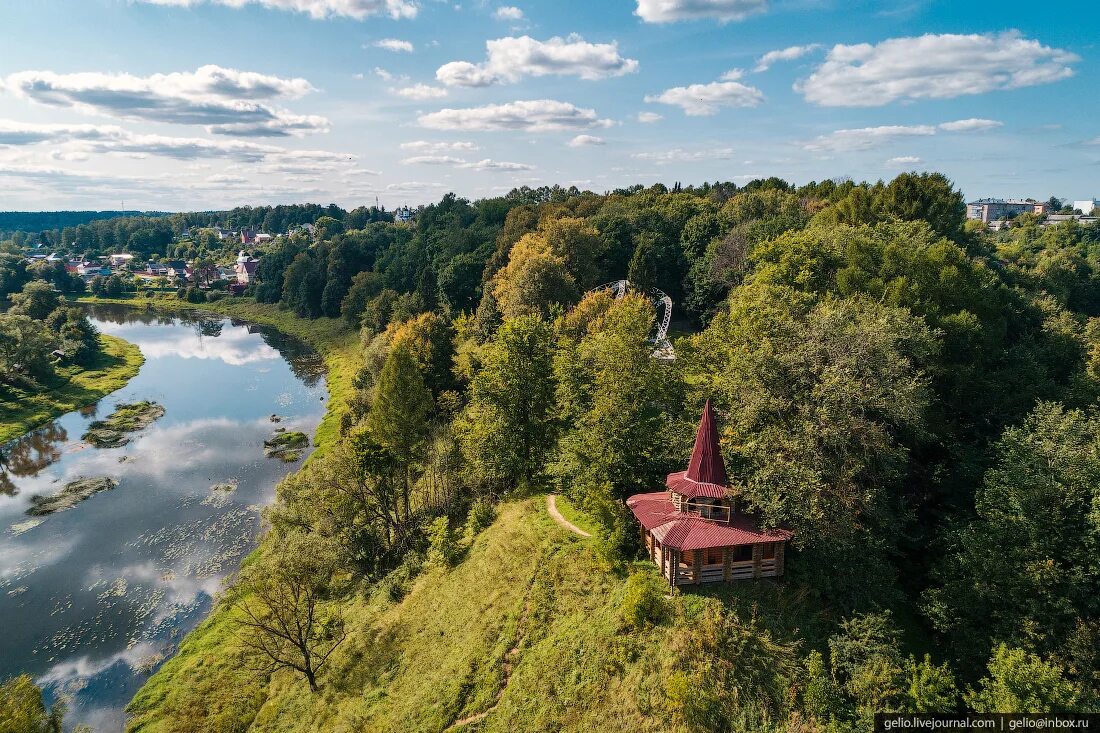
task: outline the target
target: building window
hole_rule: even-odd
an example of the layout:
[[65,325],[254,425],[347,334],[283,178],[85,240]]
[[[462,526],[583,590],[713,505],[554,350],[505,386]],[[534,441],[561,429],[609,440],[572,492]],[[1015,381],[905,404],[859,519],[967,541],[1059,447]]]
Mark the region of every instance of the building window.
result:
[[763,553],[762,555],[763,559],[775,559],[775,553],[776,543],[765,543],[763,547]]
[[734,555],[733,556],[733,561],[738,562],[751,561],[753,558],[753,550],[752,545],[742,545],[733,548]]
[[705,564],[709,565],[720,564],[724,562],[724,557],[723,548],[707,548],[705,554]]

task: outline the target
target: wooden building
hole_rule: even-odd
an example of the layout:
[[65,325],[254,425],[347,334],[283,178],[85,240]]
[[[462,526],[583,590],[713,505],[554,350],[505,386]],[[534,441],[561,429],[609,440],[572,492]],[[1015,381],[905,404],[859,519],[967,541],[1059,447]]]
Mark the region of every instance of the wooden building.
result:
[[714,412],[709,399],[705,405],[687,470],[670,474],[665,481],[668,490],[629,497],[627,505],[640,523],[643,542],[649,554],[671,585],[684,585],[754,578],[782,576],[785,546],[794,534],[783,528],[761,529],[752,516],[739,510],[737,492],[731,487],[720,451]]

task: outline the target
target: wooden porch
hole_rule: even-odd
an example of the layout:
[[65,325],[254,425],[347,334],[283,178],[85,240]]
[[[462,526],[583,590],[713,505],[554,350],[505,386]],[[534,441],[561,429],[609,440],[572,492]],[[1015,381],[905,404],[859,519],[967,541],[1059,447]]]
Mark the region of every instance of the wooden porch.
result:
[[643,541],[651,558],[655,562],[670,585],[677,586],[782,576],[783,572],[785,542],[780,541],[728,547],[700,549],[684,552],[663,545],[648,531],[642,528]]

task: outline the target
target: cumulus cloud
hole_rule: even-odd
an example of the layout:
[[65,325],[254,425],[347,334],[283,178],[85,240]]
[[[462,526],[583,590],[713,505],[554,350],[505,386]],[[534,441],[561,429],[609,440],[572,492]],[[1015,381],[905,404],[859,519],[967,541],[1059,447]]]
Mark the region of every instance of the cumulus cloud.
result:
[[305,161],[323,164],[327,167],[355,160],[353,155],[317,150],[290,150],[276,146],[239,140],[225,140],[135,133],[115,125],[72,125],[25,123],[0,119],[0,147],[26,146],[48,144],[54,147],[55,158],[66,160],[86,159],[88,153],[139,156],[151,155],[181,160],[222,159],[245,163],[265,163],[274,164]]
[[1065,50],[1044,46],[1038,41],[1025,38],[1016,30],[997,34],[937,34],[889,39],[876,44],[836,45],[828,53],[825,61],[795,87],[808,101],[825,106],[881,106],[897,100],[942,99],[1055,82],[1073,75],[1071,65],[1080,58]]
[[457,61],[445,64],[436,71],[437,80],[449,86],[483,87],[495,84],[514,83],[526,76],[562,75],[594,80],[627,74],[637,71],[638,61],[620,56],[616,42],[597,44],[587,42],[574,33],[566,38],[554,37],[544,42],[526,36],[502,38],[486,42],[487,59],[480,63]]
[[605,140],[600,137],[586,134],[582,134],[576,136],[569,141],[568,146],[573,147],[600,146],[605,144]]
[[952,132],[977,132],[997,128],[1003,126],[1002,122],[989,119],[973,118],[965,119],[942,123],[938,127],[942,130]]
[[729,159],[733,154],[733,148],[712,148],[689,151],[682,148],[674,148],[666,151],[633,153],[631,157],[641,160],[662,164],[677,162],[693,162],[709,160],[722,160]]
[[524,13],[520,8],[513,6],[501,6],[496,9],[494,13],[494,17],[499,20],[516,21],[524,20]]
[[315,19],[323,19],[333,17],[344,17],[360,20],[375,15],[386,15],[394,19],[415,18],[418,11],[418,5],[410,0],[136,0],[149,4],[168,6],[192,7],[204,4],[210,4],[239,8],[249,5],[257,5],[272,9],[305,13]]
[[607,127],[613,124],[611,120],[600,119],[593,109],[579,108],[570,103],[547,99],[520,101],[469,108],[448,108],[419,116],[418,121],[422,127],[433,129],[475,131],[498,131],[511,130],[527,132],[545,132],[588,129],[595,127]]
[[315,89],[303,78],[286,79],[274,76],[208,65],[191,72],[176,72],[146,76],[89,72],[59,74],[49,71],[28,71],[12,73],[3,79],[1,87],[17,96],[40,104],[126,119],[205,126],[215,134],[255,137],[276,137],[326,131],[329,123],[322,116],[296,115],[274,107],[267,103],[278,99],[299,98]]
[[426,153],[438,153],[446,151],[473,151],[478,149],[477,145],[471,142],[465,141],[441,142],[419,140],[401,143],[399,147],[404,150]]
[[419,155],[406,158],[401,161],[404,164],[418,164],[441,165],[458,165],[466,162],[464,159],[452,156],[428,154],[429,155]]
[[461,167],[475,170],[486,171],[524,171],[533,170],[534,166],[526,164],[506,161],[496,161],[487,158],[479,161],[465,164]]
[[636,15],[646,22],[653,23],[661,23],[705,19],[714,19],[724,22],[741,20],[750,15],[767,10],[768,0],[637,0]]
[[888,159],[886,162],[886,167],[902,167],[913,166],[923,164],[923,160],[919,157],[915,156],[899,156]]
[[371,45],[374,47],[394,52],[400,52],[411,53],[415,50],[412,42],[394,38],[386,38],[375,41]]
[[419,83],[414,85],[389,89],[391,92],[399,96],[410,99],[419,101],[442,98],[447,96],[448,92],[446,88]]
[[442,165],[465,169],[488,171],[518,171],[533,170],[533,166],[527,164],[505,161],[497,161],[487,158],[478,161],[470,162],[463,158],[440,154],[427,154],[409,157],[400,162],[408,164]]
[[741,70],[730,70],[718,81],[707,84],[693,84],[688,86],[670,88],[658,95],[647,95],[644,100],[648,103],[659,103],[681,107],[687,116],[709,116],[717,113],[721,107],[755,107],[763,101],[764,95],[760,90],[737,81],[742,75]]
[[754,72],[762,72],[768,70],[774,63],[778,62],[795,60],[804,56],[820,48],[820,44],[809,44],[811,45],[792,46],[782,49],[770,51],[764,54],[758,59],[756,64],[753,69]]
[[892,125],[851,129],[841,129],[827,135],[820,136],[814,140],[804,143],[803,147],[807,150],[815,152],[834,152],[864,150],[883,145],[895,140],[910,137],[930,136],[936,134],[936,127],[929,125],[913,125],[909,126]]
[[637,116],[637,120],[642,123],[654,123],[663,119],[663,116],[657,113],[651,112],[640,112]]

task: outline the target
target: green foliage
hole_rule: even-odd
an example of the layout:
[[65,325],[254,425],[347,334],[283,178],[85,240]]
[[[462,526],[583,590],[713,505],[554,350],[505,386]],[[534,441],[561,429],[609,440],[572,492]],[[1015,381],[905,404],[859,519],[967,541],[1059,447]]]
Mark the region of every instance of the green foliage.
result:
[[459,537],[452,527],[449,517],[441,516],[431,521],[428,525],[426,531],[429,543],[428,560],[443,568],[449,568],[457,562],[461,555],[461,549],[459,545]]
[[932,662],[930,655],[926,654],[920,662],[911,656],[906,662],[905,669],[906,686],[903,692],[905,709],[915,713],[950,713],[957,709],[959,695],[952,670],[946,664],[936,665]]
[[1065,679],[1061,670],[1055,665],[1044,661],[1037,656],[1020,649],[1001,644],[994,649],[988,665],[989,674],[981,679],[977,688],[969,690],[963,695],[967,704],[975,711],[981,713],[1046,713],[1069,712],[1075,710],[1077,691],[1074,685]]
[[372,407],[366,421],[366,427],[378,444],[391,452],[398,461],[409,464],[416,458],[428,435],[428,420],[433,406],[431,396],[410,347],[405,344],[394,345],[387,357],[376,386]]
[[952,549],[936,574],[943,584],[927,593],[926,607],[936,626],[953,640],[958,654],[973,666],[988,655],[990,638],[1051,653],[1063,647],[1081,619],[1095,618],[1100,611],[1097,590],[1100,586],[1100,565],[1096,562],[1100,536],[1097,508],[1100,504],[1100,424],[1094,415],[1042,402],[1020,426],[1007,429],[995,447],[996,461],[976,494],[977,519],[953,536]]
[[956,241],[961,241],[965,214],[965,203],[961,192],[955,189],[952,182],[941,173],[902,173],[886,186],[878,200],[878,208],[885,216],[907,221],[920,220],[926,222],[940,235]]
[[475,500],[471,506],[467,517],[466,528],[467,534],[471,536],[477,535],[492,524],[497,515],[494,505],[488,500],[484,498],[480,498]]
[[646,568],[632,573],[626,582],[620,608],[623,623],[630,629],[641,629],[663,622],[668,615],[668,606],[665,596],[668,591],[668,586],[652,568]]
[[66,708],[64,702],[59,702],[47,709],[42,699],[42,694],[29,675],[19,675],[0,684],[0,733],[62,733],[62,721]]
[[35,280],[25,284],[21,292],[10,295],[11,304],[10,313],[18,315],[24,315],[34,320],[39,321],[43,320],[55,310],[61,304],[61,297],[51,284],[41,280]]
[[473,479],[503,492],[530,487],[540,482],[545,465],[553,446],[554,428],[553,329],[538,317],[528,316],[507,320],[481,352],[481,367],[470,384],[470,402],[455,423],[457,437]]

